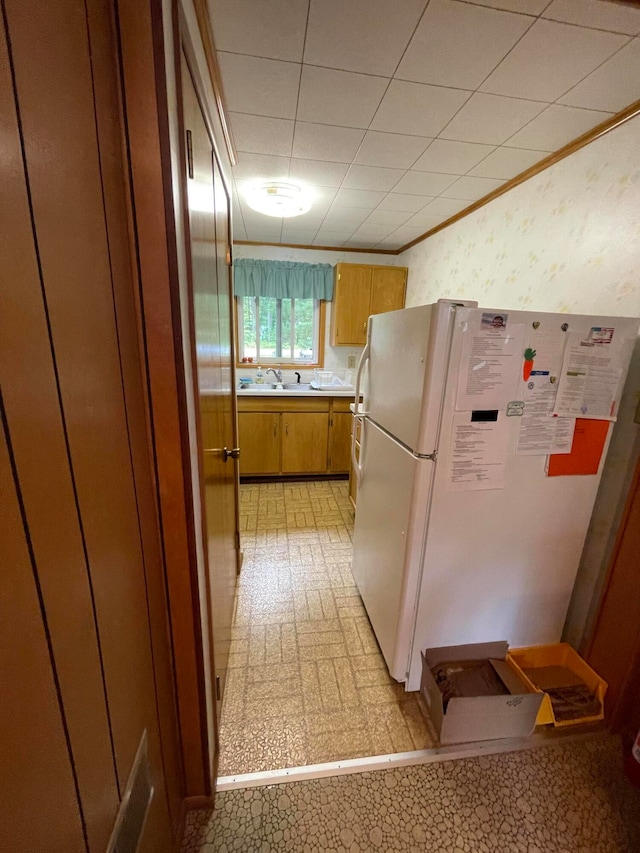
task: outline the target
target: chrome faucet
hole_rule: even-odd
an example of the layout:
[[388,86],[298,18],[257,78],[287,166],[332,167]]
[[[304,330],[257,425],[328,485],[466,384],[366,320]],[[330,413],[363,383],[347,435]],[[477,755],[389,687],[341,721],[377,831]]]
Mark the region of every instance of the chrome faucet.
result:
[[265,374],[271,372],[274,374],[277,384],[282,384],[282,370],[280,369],[267,368]]

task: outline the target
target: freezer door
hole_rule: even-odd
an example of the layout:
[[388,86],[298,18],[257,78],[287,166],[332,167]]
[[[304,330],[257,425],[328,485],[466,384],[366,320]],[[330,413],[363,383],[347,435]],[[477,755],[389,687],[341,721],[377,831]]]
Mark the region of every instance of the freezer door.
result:
[[415,449],[418,439],[422,409],[422,401],[431,325],[434,306],[427,305],[376,315],[370,318],[368,378],[367,391],[363,406],[371,419],[409,448]]
[[400,310],[371,317],[367,350],[368,360],[368,389],[365,399],[364,409],[372,420],[418,455],[431,454],[437,446],[443,393],[455,317],[461,303],[443,300],[435,304]]
[[[412,631],[412,618],[415,601],[415,583],[413,595],[407,594],[407,585],[411,583],[410,571],[411,551],[410,519],[417,472],[427,462],[418,459],[366,418],[363,422],[361,450],[362,474],[359,485],[354,537],[353,574],[380,647],[392,677],[402,682],[406,676]],[[409,599],[409,613],[406,612],[406,600]]]

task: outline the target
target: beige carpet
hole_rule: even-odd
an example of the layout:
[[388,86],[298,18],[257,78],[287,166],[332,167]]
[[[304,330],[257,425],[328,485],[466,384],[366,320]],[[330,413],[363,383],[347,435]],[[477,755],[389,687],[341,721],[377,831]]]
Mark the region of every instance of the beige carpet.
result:
[[239,598],[220,728],[220,776],[425,748],[432,745],[418,694],[409,694],[389,677],[351,574],[353,516],[345,481],[322,481],[305,483],[279,483],[241,486],[241,522],[244,563],[239,585]]
[[611,737],[600,738],[498,755],[227,792],[217,795],[215,812],[200,811],[188,813],[183,853],[206,853],[295,851],[301,853],[385,851],[480,853],[637,853],[640,849],[640,793],[625,783],[618,740]]

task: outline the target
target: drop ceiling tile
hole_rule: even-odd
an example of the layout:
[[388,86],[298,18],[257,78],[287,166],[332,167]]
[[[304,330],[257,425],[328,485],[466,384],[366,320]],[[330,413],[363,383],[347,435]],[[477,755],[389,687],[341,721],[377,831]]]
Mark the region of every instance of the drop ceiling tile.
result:
[[339,239],[343,241],[349,238],[359,225],[351,223],[335,224],[325,222],[316,235],[317,239]]
[[375,244],[375,248],[378,249],[392,250],[401,248],[407,241],[405,239],[404,241],[397,238],[392,235],[382,240]]
[[429,212],[441,221],[444,221],[469,206],[468,200],[460,200],[442,197],[438,197],[431,202],[428,206]]
[[609,117],[610,113],[591,111],[555,104],[549,106],[535,119],[508,140],[509,147],[526,148],[552,152],[562,147]]
[[397,80],[393,79],[371,124],[371,129],[425,137],[436,136],[466,101],[471,93],[466,91]]
[[405,211],[389,210],[378,208],[373,210],[367,219],[365,223],[378,224],[397,227],[407,221],[410,217],[412,213]]
[[375,240],[363,238],[357,238],[354,236],[345,242],[344,246],[351,248],[367,249],[371,249],[375,246],[376,242]]
[[433,196],[416,195],[399,193],[394,192],[387,195],[378,206],[377,210],[383,210],[398,211],[410,213],[416,212],[432,200]]
[[346,242],[344,235],[338,234],[331,234],[333,235],[321,236],[317,235],[313,242],[314,245],[319,246],[342,247]]
[[301,61],[304,43],[308,4],[308,0],[272,0],[268,3],[257,3],[250,0],[210,0],[209,9],[217,50],[253,55],[283,60]]
[[311,0],[305,47],[304,61],[311,64],[391,77],[400,58],[426,4],[426,0],[376,0]]
[[[288,175],[289,163],[288,158],[251,153],[240,152],[238,156],[238,163],[233,169],[234,178],[238,181],[253,181],[261,179],[267,180],[272,179],[286,179]],[[238,184],[239,193],[242,187]]]
[[283,242],[300,244],[305,245],[312,244],[317,233],[317,229],[309,229],[303,230],[287,229],[286,226],[283,226],[281,237]]
[[511,11],[523,14],[532,15],[536,16],[542,12],[549,3],[549,0],[473,0],[477,4],[497,9]]
[[246,152],[285,156],[289,157],[291,153],[294,126],[294,122],[290,120],[230,112],[229,115],[231,127],[236,147],[239,152]]
[[385,240],[392,241],[399,241],[400,245],[402,246],[423,235],[425,231],[425,228],[414,226],[409,226],[405,224],[395,231],[390,234]]
[[633,35],[640,33],[640,9],[611,2],[602,2],[602,0],[555,0],[545,9],[541,17],[608,31]]
[[277,230],[279,234],[284,220],[280,217],[271,217],[253,210],[246,205],[243,205],[243,217],[247,232],[251,232],[252,230],[259,229],[272,232]]
[[230,111],[280,118],[295,118],[300,74],[300,68],[298,64],[223,52],[219,52],[218,57],[227,104]]
[[317,186],[336,187],[340,186],[349,168],[348,164],[292,158],[290,162],[289,177],[293,180],[311,184]]
[[349,170],[343,183],[343,188],[348,188],[368,190],[382,190],[387,191],[391,190],[405,173],[405,169],[392,169],[379,167],[359,165],[352,165]]
[[387,78],[304,65],[301,80],[297,116],[297,120],[348,127],[368,128],[389,82]]
[[398,193],[405,193],[426,196],[424,195],[434,196],[438,195],[449,186],[457,179],[458,175],[426,172],[408,171],[395,187]]
[[468,175],[490,178],[498,178],[506,180],[514,177],[548,156],[548,152],[537,150],[530,150],[522,148],[514,148],[502,146],[498,148],[470,171]]
[[237,240],[247,240],[247,235],[245,227],[243,221],[241,217],[235,216],[233,220],[233,238],[234,242]]
[[353,230],[365,221],[371,211],[371,208],[357,208],[336,204],[334,203],[324,219],[323,226],[331,230],[335,227],[339,229],[351,225]]
[[405,169],[410,168],[432,140],[428,138],[375,131],[368,131],[365,136],[355,158],[354,163],[372,166],[380,166]]
[[355,229],[350,225],[346,225],[342,227],[324,228],[319,229],[315,237],[315,241],[326,244],[331,244],[344,243],[351,235]]
[[[312,197],[312,207],[308,214],[303,214],[303,216],[318,215],[321,213],[323,217],[331,206],[335,198],[338,191],[336,187],[327,187],[315,186],[310,189]],[[295,218],[300,219],[300,217]]]
[[352,237],[354,239],[362,238],[372,240],[374,243],[388,235],[393,230],[393,226],[379,225],[365,223],[353,232]]
[[539,19],[481,86],[480,91],[523,98],[552,101],[560,97],[626,43],[629,37]]
[[337,194],[335,201],[338,206],[358,208],[373,210],[385,196],[385,192],[381,191],[377,191],[353,189],[340,189]]
[[350,163],[355,155],[364,135],[364,130],[319,124],[296,122],[294,134],[293,153],[294,157],[306,159],[323,160],[341,163]]
[[482,83],[534,21],[531,17],[460,3],[455,0],[431,0],[395,74],[397,78],[431,84],[469,89],[474,89]]
[[412,216],[406,223],[406,226],[420,228],[424,232],[434,227],[446,218],[434,211],[430,211],[428,207]]
[[619,111],[638,99],[640,74],[640,39],[634,39],[572,89],[559,99],[559,103],[598,110]]
[[464,176],[457,181],[444,191],[443,196],[448,198],[475,201],[483,197],[499,187],[503,182],[502,180],[489,178]]
[[498,145],[503,142],[544,109],[545,105],[537,102],[503,97],[478,92],[473,95],[441,133],[441,138]]
[[419,160],[414,164],[413,169],[420,171],[428,171],[462,175],[490,153],[495,148],[489,145],[440,139],[435,139]]
[[281,238],[281,229],[277,227],[271,228],[257,225],[247,226],[247,238],[249,241],[266,242],[279,242]]

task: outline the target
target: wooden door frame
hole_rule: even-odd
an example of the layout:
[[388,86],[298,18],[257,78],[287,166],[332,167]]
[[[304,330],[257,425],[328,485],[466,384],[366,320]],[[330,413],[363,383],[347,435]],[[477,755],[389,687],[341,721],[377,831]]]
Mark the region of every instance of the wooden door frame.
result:
[[[136,278],[138,319],[154,468],[168,603],[167,626],[172,642],[179,729],[184,772],[184,797],[209,797],[211,793],[208,759],[207,717],[198,576],[197,547],[186,399],[188,394],[183,353],[183,338],[180,314],[178,236],[174,215],[166,70],[163,8],[161,0],[115,0],[119,39],[125,145],[129,166],[130,228],[137,251],[131,261]],[[177,29],[177,13],[173,3],[172,26]]]
[[[207,683],[205,657],[210,647],[202,588],[207,574],[202,523],[196,518],[197,494],[202,502],[203,477],[197,446],[201,445],[199,418],[193,416],[193,372],[195,345],[192,329],[193,305],[187,309],[192,321],[185,323],[180,283],[188,280],[188,221],[185,217],[186,179],[183,134],[175,135],[175,113],[180,114],[180,45],[193,63],[194,82],[214,145],[229,204],[228,242],[231,247],[231,197],[228,174],[235,155],[212,109],[220,110],[206,45],[212,51],[212,41],[203,17],[204,4],[190,0],[114,0],[122,83],[123,143],[129,169],[130,228],[135,252],[131,259],[136,283],[137,311],[147,408],[168,605],[167,626],[172,645],[179,731],[184,770],[184,796],[193,805],[211,804],[217,770],[210,757],[217,752],[217,720],[211,716],[211,682]],[[231,321],[232,383],[235,388],[235,327]],[[233,394],[233,424],[236,447],[238,432],[235,398]],[[236,528],[240,524],[236,507]]]
[[[638,460],[628,494],[606,576],[597,614],[585,655],[588,661],[592,662],[604,679],[611,682],[613,701],[605,704],[607,721],[613,730],[622,733],[625,738],[633,738],[640,723],[640,709],[637,704],[640,681],[640,629],[636,633],[635,641],[624,649],[618,641],[620,632],[630,625],[637,625],[640,615],[637,596],[624,594],[628,580],[621,579],[616,570],[617,562],[621,555],[626,536],[635,532],[630,530],[631,516],[640,501],[640,460]],[[625,612],[620,612],[621,591],[624,604]],[[618,609],[610,602],[614,595],[618,602]],[[612,668],[610,675],[605,668],[610,660]]]

